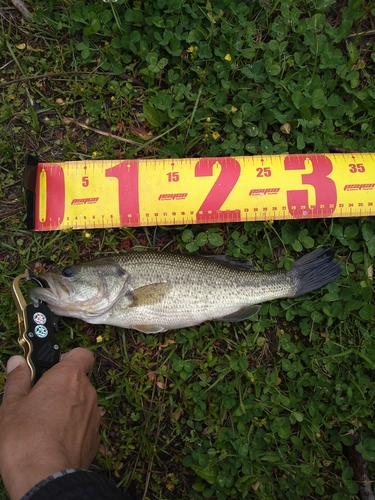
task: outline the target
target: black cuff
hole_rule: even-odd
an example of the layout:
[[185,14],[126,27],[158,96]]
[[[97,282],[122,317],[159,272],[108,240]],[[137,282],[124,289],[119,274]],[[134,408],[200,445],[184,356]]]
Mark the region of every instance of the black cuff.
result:
[[73,469],[69,469],[57,473],[47,478],[40,482],[20,500],[24,500],[59,500],[131,500],[131,498],[120,491],[116,487],[109,479],[96,473],[85,470]]

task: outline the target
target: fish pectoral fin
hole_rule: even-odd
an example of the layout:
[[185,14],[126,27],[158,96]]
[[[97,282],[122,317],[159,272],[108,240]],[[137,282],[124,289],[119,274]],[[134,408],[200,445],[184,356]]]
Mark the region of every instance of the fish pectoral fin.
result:
[[171,287],[170,283],[164,282],[155,283],[141,287],[136,289],[131,292],[132,298],[133,300],[130,307],[136,307],[156,304],[162,300]]
[[259,305],[252,305],[250,306],[246,306],[239,309],[235,312],[226,316],[219,318],[217,318],[221,321],[236,322],[241,321],[247,319],[252,316],[258,312],[261,306]]
[[138,325],[133,325],[132,327],[137,330],[147,334],[151,334],[158,333],[166,331],[165,328],[159,325],[144,325],[140,324]]

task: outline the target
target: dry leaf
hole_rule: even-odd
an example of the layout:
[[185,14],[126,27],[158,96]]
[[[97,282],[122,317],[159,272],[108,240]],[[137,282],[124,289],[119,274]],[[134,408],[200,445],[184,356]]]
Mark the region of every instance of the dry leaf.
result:
[[108,448],[102,443],[100,443],[99,448],[100,453],[105,457],[107,457]]
[[34,273],[35,271],[38,275],[39,274],[43,271],[44,271],[44,267],[42,263],[40,261],[36,261],[34,265]]
[[156,374],[153,372],[148,372],[147,375],[148,380],[151,382],[153,382],[155,379],[156,378]]
[[330,338],[328,334],[324,332],[321,332],[320,335],[321,336],[326,339],[326,342],[330,340]]
[[258,490],[260,486],[260,482],[258,481],[255,483],[251,484],[251,489],[252,487],[253,491],[257,491]]
[[44,52],[43,49],[39,48],[35,48],[28,44],[27,45],[27,49],[33,52]]
[[164,389],[166,388],[166,384],[164,382],[158,381],[157,380],[156,384],[160,389]]
[[287,122],[280,126],[280,131],[285,134],[290,134],[291,128],[291,127],[290,123]]
[[173,415],[173,418],[170,419],[173,421],[177,421],[181,418],[182,412],[181,410],[177,410]]
[[164,343],[163,344],[159,346],[159,350],[163,349],[163,348],[167,347],[172,344],[176,344],[176,341],[172,339],[166,339]]
[[367,274],[369,279],[372,280],[373,278],[373,265],[370,265],[367,270]]
[[152,138],[153,136],[153,135],[149,130],[148,132],[145,128],[139,127],[137,127],[129,126],[129,130],[135,135],[143,139],[147,140]]
[[119,122],[118,122],[116,126],[116,130],[120,133],[122,133],[124,129],[124,125],[125,126],[123,121]]

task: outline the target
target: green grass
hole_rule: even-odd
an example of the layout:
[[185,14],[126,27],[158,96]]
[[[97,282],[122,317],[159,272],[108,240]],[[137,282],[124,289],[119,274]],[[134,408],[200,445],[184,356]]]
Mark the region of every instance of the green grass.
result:
[[375,222],[372,218],[246,223],[219,225],[32,233],[26,230],[24,196],[20,187],[26,152],[35,154],[43,161],[156,157],[187,157],[318,152],[375,151],[374,37],[371,31],[375,13],[375,2],[348,1],[338,5],[330,0],[257,2],[161,0],[154,2],[30,1],[31,21],[24,18],[4,0],[0,0],[0,360],[2,370],[9,355],[19,353],[16,313],[10,293],[11,280],[28,266],[35,271],[140,246],[178,252],[221,253],[250,259],[256,269],[290,268],[294,258],[320,245],[334,245],[344,271],[337,281],[307,296],[264,304],[257,316],[238,324],[208,323],[198,327],[149,336],[117,328],[89,325],[77,320],[61,319],[59,335],[64,351],[79,345],[92,349],[97,356],[93,378],[103,414],[102,443],[96,463],[122,488],[138,499],[345,499],[358,499],[358,488],[346,449],[359,437],[358,451],[366,458],[371,475],[375,474],[375,382],[375,333],[372,264],[375,253]]

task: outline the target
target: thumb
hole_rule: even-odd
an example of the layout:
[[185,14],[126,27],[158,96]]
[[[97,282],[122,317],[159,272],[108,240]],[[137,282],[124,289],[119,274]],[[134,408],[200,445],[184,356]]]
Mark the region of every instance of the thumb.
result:
[[4,388],[4,392],[3,403],[17,400],[29,393],[31,389],[31,372],[24,357],[20,356],[13,356],[8,360],[7,367],[7,379]]

